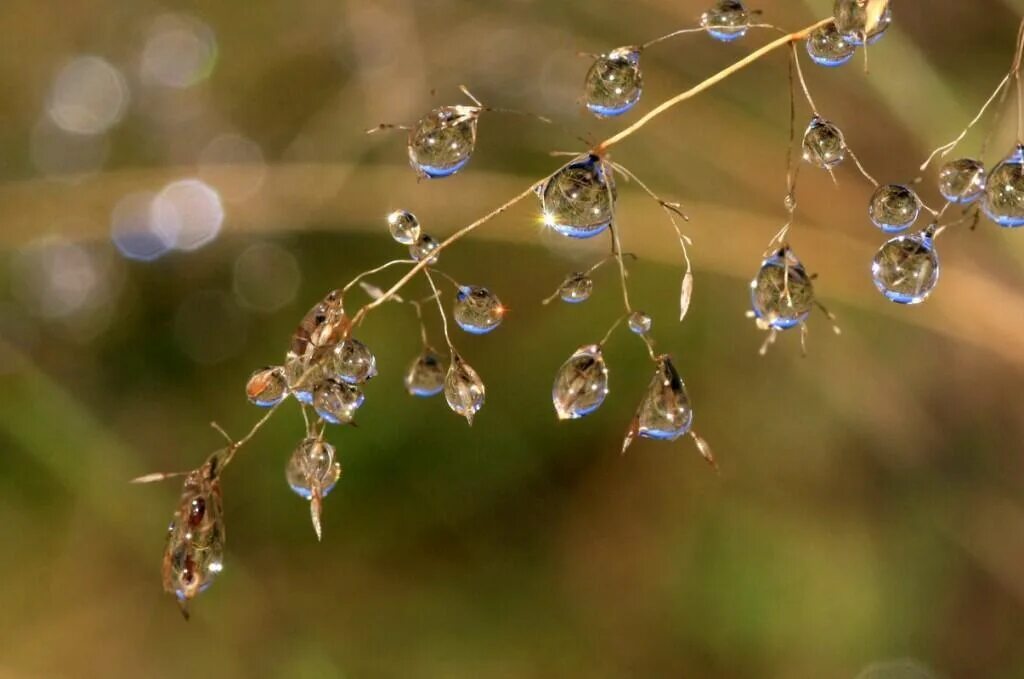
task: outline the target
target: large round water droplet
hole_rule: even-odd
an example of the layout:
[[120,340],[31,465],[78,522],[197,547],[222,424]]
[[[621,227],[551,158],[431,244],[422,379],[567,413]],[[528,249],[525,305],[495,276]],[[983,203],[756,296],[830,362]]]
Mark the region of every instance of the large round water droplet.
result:
[[847,41],[856,46],[862,46],[866,40],[870,45],[879,40],[892,22],[891,8],[887,5],[876,24],[868,33],[867,29],[868,15],[868,2],[864,0],[836,0],[833,14],[837,30]]
[[749,13],[740,0],[716,0],[714,6],[702,14],[701,22],[702,25],[713,38],[725,42],[729,42],[742,37],[746,34],[749,28]]
[[587,74],[585,82],[585,100],[587,108],[598,117],[611,117],[620,115],[630,110],[639,102],[642,92],[642,75],[640,69],[640,53],[636,47],[621,47],[597,58]]
[[830,169],[844,161],[846,149],[842,133],[834,124],[819,117],[815,116],[806,130],[802,142],[803,160],[823,169]]
[[1012,154],[993,168],[988,177],[982,206],[985,213],[993,222],[1004,227],[1019,227],[1024,225],[1024,145],[1018,145]]
[[786,330],[804,322],[813,308],[814,302],[814,293],[812,281],[802,264],[788,248],[783,248],[764,261],[757,275],[750,285],[752,308],[757,319],[765,326],[780,330]]
[[635,311],[630,314],[628,318],[628,326],[631,332],[638,335],[645,335],[650,331],[653,323],[651,316],[641,311]]
[[444,391],[447,403],[454,412],[466,418],[471,426],[474,417],[484,404],[485,396],[485,386],[476,371],[470,366],[457,354],[453,354],[452,361],[445,379]]
[[445,368],[442,358],[433,350],[426,348],[411,364],[405,376],[404,383],[407,390],[411,395],[421,397],[428,397],[436,395],[444,389],[445,377]]
[[870,200],[868,211],[871,221],[883,231],[890,233],[902,231],[910,227],[916,220],[920,212],[921,206],[920,200],[914,192],[906,186],[894,184],[879,186],[873,194]]
[[337,380],[331,379],[323,381],[315,388],[313,398],[313,406],[318,415],[325,421],[334,424],[350,424],[354,419],[355,413],[364,401],[364,395],[360,387]]
[[580,158],[561,169],[544,183],[538,190],[545,224],[563,235],[574,238],[590,238],[604,231],[611,224],[616,193],[613,177],[606,173],[600,157],[589,155]]
[[352,338],[347,338],[335,348],[331,365],[332,376],[344,382],[351,384],[361,384],[376,376],[377,372],[375,357],[368,347],[359,340]]
[[556,375],[552,391],[552,400],[559,419],[577,419],[585,416],[596,410],[603,403],[608,391],[608,371],[599,345],[588,345],[580,348],[560,367]]
[[636,415],[636,432],[642,437],[658,440],[674,440],[688,432],[692,425],[693,413],[685,386],[677,372],[670,357],[663,356],[658,359],[658,366]]
[[459,105],[442,107],[435,109],[421,119],[409,133],[408,144],[408,153],[412,167],[421,176],[427,178],[440,178],[449,176],[459,171],[468,163],[475,146],[480,108]]
[[558,293],[559,297],[565,302],[574,304],[584,302],[591,296],[594,286],[594,282],[592,278],[586,274],[581,272],[576,272],[568,275],[559,288]]
[[417,261],[429,260],[428,264],[436,264],[438,260],[438,256],[435,252],[439,249],[440,245],[434,238],[427,234],[421,234],[417,240],[409,246],[410,257]]
[[964,158],[950,161],[939,170],[938,188],[943,197],[951,203],[966,204],[972,203],[984,194],[986,185],[986,173],[984,165],[981,161],[968,158]]
[[421,229],[419,221],[413,213],[403,210],[398,210],[389,214],[387,218],[390,233],[393,239],[400,244],[411,245],[419,239],[421,233]]
[[457,292],[453,315],[456,322],[464,331],[477,335],[486,334],[494,330],[501,324],[505,310],[497,296],[485,288],[474,286],[461,286]]
[[335,459],[335,448],[327,442],[316,438],[307,438],[300,443],[293,453],[286,467],[286,480],[293,491],[305,499],[312,499],[315,493],[324,498],[333,489],[341,475],[341,466]]
[[931,238],[926,232],[905,236],[899,236],[888,241],[882,246],[874,258],[872,266],[872,275],[876,286],[889,300],[902,304],[916,304],[925,300],[936,286],[940,270],[938,257]]
[[817,64],[828,67],[838,67],[850,61],[856,50],[856,46],[847,41],[839,32],[833,23],[814,30],[806,40],[806,49],[811,59]]
[[284,369],[279,366],[263,368],[253,373],[246,385],[246,394],[249,401],[254,404],[261,407],[271,407],[281,402],[288,394],[288,386]]
[[314,387],[328,377],[328,369],[326,365],[331,359],[331,354],[324,354],[320,353],[308,360],[299,357],[289,351],[286,357],[284,369],[285,377],[290,391],[298,401],[307,405],[312,405]]

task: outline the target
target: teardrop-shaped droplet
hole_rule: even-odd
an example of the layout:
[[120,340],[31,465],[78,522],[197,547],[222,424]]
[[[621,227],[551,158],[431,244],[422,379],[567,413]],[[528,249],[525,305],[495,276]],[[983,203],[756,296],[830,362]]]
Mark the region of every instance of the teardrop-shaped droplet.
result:
[[813,31],[806,40],[806,49],[811,59],[817,64],[828,67],[838,67],[851,60],[856,50],[856,46],[849,42],[839,33],[834,24],[828,24]]
[[486,288],[475,286],[463,286],[457,291],[453,314],[456,323],[465,331],[476,335],[486,334],[497,328],[501,323],[506,310],[496,295]]
[[558,295],[563,302],[574,304],[580,303],[585,301],[591,296],[594,286],[594,280],[588,275],[581,272],[575,272],[568,275],[559,288]]
[[938,188],[943,197],[949,202],[961,204],[968,204],[973,202],[984,194],[987,181],[985,166],[981,161],[968,158],[964,158],[951,161],[943,166],[939,172]]
[[891,10],[887,4],[881,14],[876,17],[874,26],[869,27],[868,24],[871,19],[868,5],[877,3],[870,3],[865,0],[836,0],[833,13],[835,26],[840,34],[850,43],[856,46],[862,46],[866,41],[869,45],[880,39],[891,23],[892,19]]
[[819,117],[815,116],[810,123],[804,134],[802,145],[804,161],[823,169],[833,168],[841,163],[845,159],[846,149],[842,133],[834,124]]
[[336,484],[341,475],[341,467],[335,458],[335,450],[331,443],[312,437],[302,441],[293,453],[286,467],[286,479],[291,490],[303,498],[309,500],[317,493],[321,498],[326,497]]
[[417,261],[429,260],[428,264],[436,264],[438,260],[438,255],[434,253],[439,249],[440,245],[434,238],[427,234],[421,234],[417,240],[409,246],[409,250],[411,258]]
[[711,37],[723,42],[731,42],[744,36],[749,28],[749,13],[740,0],[716,0],[712,8],[703,13],[701,23]]
[[692,425],[693,413],[685,387],[669,356],[663,356],[658,358],[658,366],[636,415],[636,432],[642,437],[659,440],[673,440],[687,433]]
[[485,386],[476,371],[469,366],[457,353],[452,355],[452,361],[445,379],[444,391],[447,403],[454,412],[466,418],[470,426],[475,415],[484,404],[485,396]]
[[628,318],[628,326],[631,332],[638,335],[645,335],[650,331],[653,323],[651,316],[641,311],[633,311]]
[[387,221],[390,233],[393,239],[400,244],[409,245],[414,243],[419,239],[421,232],[420,224],[416,216],[412,213],[405,210],[397,210],[387,215]]
[[616,193],[613,177],[606,172],[600,157],[591,154],[580,158],[559,170],[538,189],[545,224],[561,234],[573,238],[590,238],[604,231],[611,224]]
[[585,100],[587,108],[595,115],[602,118],[618,116],[632,109],[640,100],[643,86],[640,68],[640,51],[634,47],[621,47],[597,58],[587,74],[585,82]]
[[1018,144],[1011,155],[995,166],[989,174],[986,185],[985,195],[982,207],[986,215],[995,223],[1004,227],[1017,227],[1024,226],[1024,145]]
[[190,473],[186,477],[179,503],[168,530],[168,537],[162,565],[163,589],[176,596],[186,615],[188,601],[207,588],[223,568],[225,533],[221,493],[214,471],[209,463]]
[[246,396],[251,403],[261,407],[271,407],[281,402],[288,394],[288,385],[284,369],[278,365],[261,369],[253,373],[246,384]]
[[340,290],[334,290],[309,310],[293,334],[290,350],[297,356],[307,358],[318,349],[334,346],[350,329],[350,321],[343,310]]
[[580,348],[560,367],[556,375],[552,391],[552,399],[556,413],[561,420],[581,418],[596,410],[603,402],[608,392],[608,372],[600,345],[588,345]]
[[916,221],[921,209],[921,202],[915,192],[906,186],[895,184],[878,186],[870,199],[868,212],[871,220],[878,228],[887,233],[894,233],[902,231],[910,227]]
[[355,413],[364,401],[364,395],[360,387],[338,380],[330,379],[318,384],[314,391],[313,406],[318,415],[325,421],[334,424],[350,424],[354,419]]
[[886,242],[875,255],[872,266],[872,276],[878,290],[890,300],[900,304],[917,304],[924,301],[930,294],[937,284],[940,270],[939,261],[932,239],[926,231],[918,234],[896,237]]
[[755,278],[750,284],[752,309],[761,326],[781,330],[785,330],[798,325],[806,320],[814,305],[814,293],[812,281],[802,264],[789,248],[783,248],[764,260]]
[[347,338],[334,349],[332,365],[332,377],[350,384],[361,384],[376,376],[377,372],[375,357],[368,347],[359,340],[352,338]]
[[411,364],[405,376],[404,383],[407,390],[411,395],[421,397],[429,397],[440,393],[444,388],[446,372],[442,358],[433,350],[426,348]]
[[441,178],[453,175],[468,163],[475,147],[480,109],[476,107],[457,105],[437,108],[422,118],[409,133],[408,142],[408,154],[412,167],[422,178]]

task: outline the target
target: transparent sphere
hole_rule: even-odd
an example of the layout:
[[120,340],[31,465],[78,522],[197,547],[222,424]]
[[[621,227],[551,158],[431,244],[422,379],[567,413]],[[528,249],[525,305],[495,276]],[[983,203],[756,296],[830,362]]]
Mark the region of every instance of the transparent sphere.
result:
[[398,210],[389,214],[387,218],[390,233],[393,239],[400,244],[409,245],[415,244],[420,237],[421,229],[420,224],[415,215],[410,212],[403,210]]
[[354,419],[355,413],[364,401],[364,395],[359,387],[338,380],[328,379],[321,383],[314,389],[313,406],[318,415],[325,421],[332,424],[350,424]]
[[595,282],[587,274],[580,272],[575,272],[568,275],[559,288],[558,293],[560,298],[565,302],[574,304],[584,302],[591,296]]
[[841,163],[845,157],[845,143],[841,131],[832,123],[816,116],[812,120],[805,132],[802,143],[804,161],[823,169],[830,169]]
[[939,172],[938,188],[943,197],[951,203],[966,204],[972,203],[984,194],[987,180],[985,165],[980,161],[968,158],[963,158],[949,162],[942,167]]
[[1024,226],[1024,145],[1018,145],[1012,154],[994,167],[988,176],[982,206],[985,213],[993,222],[1004,227],[1017,227]]
[[642,311],[635,311],[628,316],[628,325],[631,332],[640,335],[645,335],[650,331],[653,323],[652,317]]
[[284,372],[290,393],[294,395],[297,400],[307,405],[311,405],[313,401],[314,387],[328,377],[328,368],[326,364],[330,358],[329,354],[324,355],[320,354],[309,360],[304,359],[289,351],[286,357]]
[[377,372],[375,357],[368,347],[359,340],[352,338],[347,338],[334,348],[331,366],[332,377],[350,384],[361,384],[376,376]]
[[871,221],[884,232],[893,233],[902,231],[910,227],[919,216],[921,205],[919,198],[910,188],[902,185],[891,184],[879,186],[870,199],[868,211]]
[[812,281],[802,264],[788,248],[783,248],[764,261],[754,280],[750,283],[752,309],[760,324],[778,330],[786,330],[804,322],[814,307],[814,293]]
[[866,34],[868,18],[868,0],[836,0],[833,14],[837,30],[848,42],[856,46],[862,46],[866,40],[870,45],[880,39],[889,26],[892,20],[891,9],[887,6],[876,24],[870,32]]
[[225,537],[221,495],[219,490],[207,477],[205,468],[191,472],[187,475],[177,509],[169,526],[164,557],[163,588],[183,601],[187,601],[206,589],[223,569]]
[[608,393],[608,371],[599,345],[589,345],[580,348],[560,367],[556,375],[552,391],[553,405],[560,420],[581,418],[595,411],[604,401]]
[[585,100],[587,108],[598,117],[612,117],[620,115],[630,110],[639,102],[642,92],[642,75],[640,69],[640,53],[635,47],[624,47],[613,50],[609,54],[598,57],[588,72],[585,81]]
[[741,1],[737,0],[717,0],[712,8],[703,13],[701,20],[702,27],[706,29],[709,35],[718,40],[725,42],[729,42],[742,37],[746,34],[749,28],[749,14]]
[[545,223],[559,233],[572,238],[590,238],[604,231],[611,224],[616,193],[613,178],[606,173],[601,159],[594,155],[588,155],[568,164],[545,182],[538,190]]
[[335,460],[335,448],[325,441],[315,438],[307,438],[296,448],[286,467],[286,479],[288,484],[295,493],[306,499],[311,499],[316,492],[324,498],[333,488],[341,476],[341,466]]
[[281,402],[288,394],[288,384],[284,369],[278,365],[261,369],[253,373],[246,384],[246,394],[249,401],[254,404],[261,407],[271,407]]
[[925,300],[937,284],[940,270],[938,257],[931,238],[925,232],[906,236],[899,236],[886,242],[875,255],[872,266],[872,274],[874,282],[879,291],[893,302],[904,304],[917,304]]
[[422,234],[414,243],[409,246],[410,256],[417,261],[422,261],[427,258],[430,264],[436,264],[438,260],[438,256],[434,253],[441,246],[434,238],[427,234]]
[[464,331],[478,335],[486,334],[497,328],[501,323],[506,309],[501,303],[497,296],[485,288],[476,286],[461,286],[457,292],[453,315],[456,322]]
[[480,108],[466,106],[448,106],[435,109],[419,121],[409,133],[408,142],[408,153],[411,165],[422,178],[442,178],[455,174],[468,163],[475,146]]
[[834,24],[828,24],[813,31],[805,41],[808,54],[816,64],[828,67],[838,67],[851,60],[856,50],[856,46],[845,39],[836,28]]
[[687,433],[692,426],[693,412],[684,383],[678,374],[670,357],[663,356],[658,359],[658,366],[636,415],[637,433],[643,437],[656,440],[674,440]]
[[485,386],[476,371],[470,366],[457,354],[453,354],[451,364],[445,378],[444,391],[447,403],[452,410],[459,415],[465,417],[471,426],[475,414],[483,407],[485,399]]
[[446,371],[442,358],[433,350],[426,348],[411,364],[404,379],[405,388],[411,395],[421,397],[431,397],[441,392],[444,388]]

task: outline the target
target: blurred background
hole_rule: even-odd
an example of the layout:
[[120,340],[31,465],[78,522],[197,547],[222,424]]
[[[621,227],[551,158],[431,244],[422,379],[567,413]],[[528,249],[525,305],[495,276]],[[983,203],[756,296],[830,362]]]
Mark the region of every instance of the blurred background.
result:
[[[697,285],[689,318],[676,322],[680,271],[676,243],[658,208],[634,186],[619,187],[624,248],[640,255],[630,280],[635,304],[652,314],[658,347],[673,354],[695,405],[697,430],[713,444],[722,469],[716,477],[689,442],[639,442],[622,458],[620,440],[653,370],[640,342],[622,331],[607,346],[612,392],[601,411],[579,422],[557,423],[549,398],[553,372],[577,346],[599,340],[621,310],[613,267],[600,270],[593,300],[581,306],[539,304],[566,275],[601,258],[608,242],[570,242],[539,227],[535,202],[527,200],[442,257],[441,268],[461,281],[490,286],[511,309],[502,328],[488,337],[455,336],[458,348],[488,383],[488,402],[471,429],[438,399],[409,398],[400,381],[420,342],[410,309],[386,305],[360,331],[380,365],[355,428],[331,431],[346,473],[325,504],[325,542],[317,545],[304,503],[284,483],[283,467],[304,429],[295,406],[285,406],[224,475],[228,547],[224,574],[197,600],[187,625],[160,586],[160,555],[180,482],[138,487],[126,481],[145,472],[193,468],[221,443],[211,419],[238,437],[262,414],[243,397],[251,370],[281,361],[293,328],[312,303],[361,271],[405,253],[386,236],[385,213],[411,209],[435,237],[448,235],[558,167],[548,151],[580,149],[626,124],[582,115],[578,99],[588,62],[576,55],[644,41],[699,20],[703,0],[471,2],[467,0],[5,1],[0,16],[6,46],[0,57],[0,539],[0,677],[885,677],[1024,677],[1024,234],[991,225],[952,229],[939,242],[944,274],[934,296],[918,308],[895,307],[873,289],[868,264],[884,237],[865,217],[870,188],[853,170],[803,171],[792,243],[845,332],[836,338],[822,315],[811,318],[810,355],[801,359],[798,336],[784,335],[764,359],[756,354],[763,336],[745,316],[749,282],[781,221],[789,113],[784,49],[675,110],[615,149],[614,157],[689,212]],[[910,181],[931,149],[954,138],[1010,66],[1021,0],[893,0],[894,26],[870,52],[870,75],[859,58],[838,70],[804,64],[815,99],[879,181]],[[546,113],[557,125],[495,114],[484,116],[473,162],[451,180],[416,183],[400,134],[363,135],[377,122],[412,122],[435,105],[464,103],[460,83],[489,105]],[[632,118],[746,54],[771,36],[757,31],[730,45],[693,34],[645,53],[646,92]],[[831,13],[830,1],[763,2],[764,20],[794,30]],[[1015,141],[1009,109],[984,160],[995,163]],[[918,188],[927,202],[938,202],[933,170]],[[976,154],[988,125],[966,138],[962,153]],[[436,317],[430,314],[433,344],[442,346]]]

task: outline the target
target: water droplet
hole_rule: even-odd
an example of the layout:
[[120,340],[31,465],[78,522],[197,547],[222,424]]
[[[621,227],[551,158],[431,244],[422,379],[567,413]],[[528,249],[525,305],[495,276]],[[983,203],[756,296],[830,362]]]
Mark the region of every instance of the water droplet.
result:
[[921,204],[916,194],[909,188],[903,185],[891,184],[878,187],[871,197],[868,211],[871,221],[883,231],[889,233],[900,232],[910,227],[916,220],[920,212]]
[[415,243],[419,240],[421,232],[420,224],[415,215],[410,212],[403,210],[398,210],[391,213],[387,216],[387,220],[391,236],[396,242],[406,245],[411,245]]
[[423,233],[414,244],[409,246],[410,256],[417,261],[422,261],[429,258],[429,264],[436,264],[439,258],[435,253],[441,245],[429,235]]
[[786,330],[804,322],[813,308],[814,300],[813,284],[803,265],[788,248],[783,248],[763,261],[762,265],[755,278],[750,284],[752,307],[756,318],[762,326],[779,330]]
[[936,286],[939,276],[939,260],[931,238],[926,232],[905,236],[899,236],[888,241],[882,246],[874,258],[872,268],[872,275],[876,286],[889,300],[902,304],[917,304],[925,300]]
[[[851,44],[857,46],[863,45],[865,41],[865,35],[868,19],[868,4],[863,0],[836,0],[833,14],[838,32]],[[868,44],[872,44],[880,39],[889,26],[892,20],[891,9],[887,6],[876,24],[866,36]]]
[[340,290],[334,290],[308,311],[293,334],[290,351],[299,357],[308,358],[321,349],[333,346],[346,334],[350,327],[350,322],[343,309]]
[[685,387],[669,356],[661,356],[658,360],[658,366],[636,415],[636,432],[642,437],[658,440],[674,440],[687,433],[692,425],[693,413]]
[[187,474],[177,509],[170,524],[162,569],[164,590],[175,595],[184,608],[188,601],[207,588],[222,570],[225,540],[222,501],[219,485],[208,465]]
[[845,39],[836,28],[834,24],[829,24],[813,31],[806,40],[806,49],[811,59],[817,64],[828,67],[838,67],[850,61],[856,50],[856,46]]
[[612,221],[614,203],[616,195],[614,180],[605,170],[600,158],[592,154],[583,156],[564,167],[547,180],[538,190],[545,224],[563,235],[574,238],[589,238],[597,235],[606,229]]
[[335,348],[331,369],[336,378],[350,384],[362,384],[377,375],[376,361],[374,356],[368,347],[357,339],[347,338]]
[[494,330],[501,324],[505,310],[497,296],[485,288],[474,286],[461,286],[457,292],[453,315],[456,322],[464,331],[477,335],[486,334]]
[[413,361],[408,370],[404,380],[405,387],[411,395],[422,397],[428,397],[436,395],[444,389],[445,379],[445,370],[443,361],[439,355],[429,348],[425,348],[423,352]]
[[640,311],[635,311],[628,316],[628,325],[631,332],[638,335],[645,335],[650,331],[653,321],[650,315]]
[[456,413],[466,418],[468,423],[472,424],[473,418],[483,405],[485,398],[485,386],[476,371],[463,360],[457,353],[453,353],[452,362],[445,379],[444,392],[449,407]]
[[322,382],[314,389],[313,406],[318,415],[325,421],[334,424],[350,424],[354,419],[355,413],[364,401],[364,395],[359,387],[337,380],[329,379]]
[[595,411],[603,402],[608,392],[608,371],[599,345],[588,345],[580,348],[560,367],[556,375],[552,392],[552,399],[557,414],[560,420],[581,418]]
[[574,304],[584,302],[591,296],[595,282],[587,274],[580,272],[576,272],[568,275],[559,288],[558,295],[565,302]]
[[253,373],[246,386],[246,394],[249,401],[254,404],[261,407],[271,407],[281,402],[288,394],[288,385],[284,369],[278,366],[264,368]]
[[988,177],[982,206],[986,215],[995,223],[1004,227],[1019,227],[1024,225],[1024,145],[1018,144],[1012,154],[993,168]]
[[322,498],[327,496],[341,476],[341,466],[335,459],[335,449],[330,443],[316,438],[305,438],[294,451],[286,467],[286,479],[293,492],[305,499],[310,500],[316,495]]
[[585,99],[587,108],[598,117],[612,117],[620,115],[630,110],[639,102],[642,92],[642,75],[640,69],[640,51],[634,47],[621,47],[597,58],[587,74],[585,82]]
[[712,8],[702,14],[701,23],[710,36],[720,41],[729,42],[743,37],[749,29],[749,14],[741,1],[737,0],[717,0]]
[[968,158],[964,158],[951,161],[940,168],[938,186],[941,194],[948,201],[953,203],[966,204],[974,202],[985,192],[986,182],[986,173],[984,164],[980,161]]
[[841,163],[845,157],[845,143],[841,131],[834,124],[819,117],[815,116],[806,130],[802,141],[803,157],[804,161],[823,169],[830,169]]
[[290,393],[299,401],[307,405],[312,405],[315,386],[328,377],[325,362],[330,355],[321,353],[312,358],[308,359],[297,356],[291,352],[287,353],[284,368],[284,373]]
[[408,153],[412,167],[421,176],[427,178],[442,178],[455,174],[467,164],[475,147],[480,108],[458,105],[437,108],[421,119],[409,133],[408,142]]

